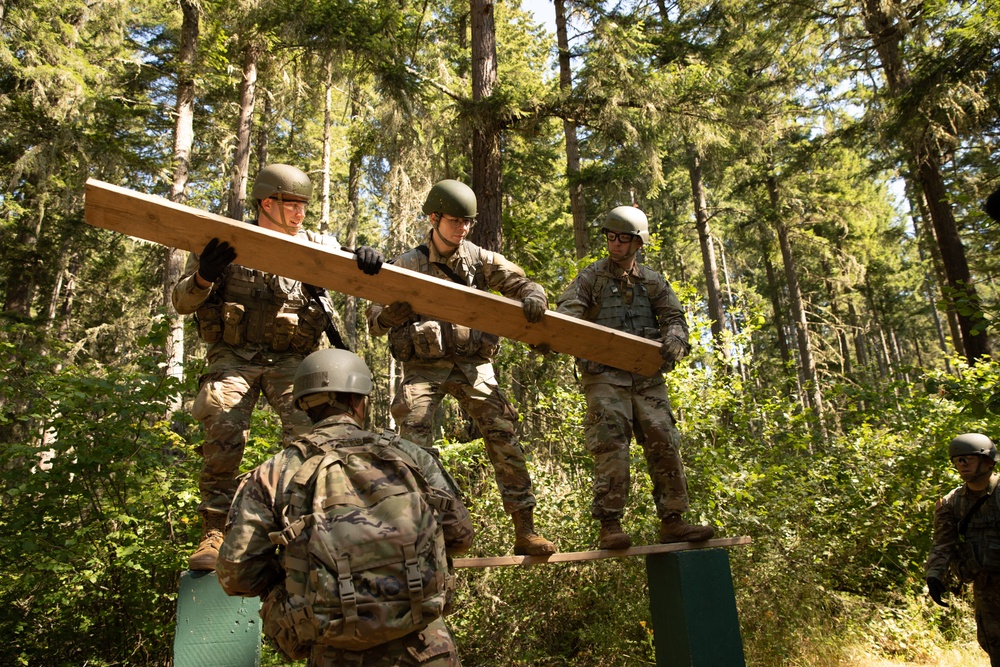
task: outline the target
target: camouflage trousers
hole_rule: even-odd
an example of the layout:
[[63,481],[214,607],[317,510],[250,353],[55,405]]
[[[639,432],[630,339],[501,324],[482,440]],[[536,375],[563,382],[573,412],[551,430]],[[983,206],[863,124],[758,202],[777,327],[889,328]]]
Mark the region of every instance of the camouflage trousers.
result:
[[406,373],[402,385],[391,406],[392,415],[399,427],[401,437],[426,448],[433,447],[433,421],[436,410],[446,395],[455,397],[463,410],[472,418],[483,437],[487,454],[494,469],[495,478],[503,503],[505,512],[512,513],[518,510],[534,507],[536,503],[523,452],[514,430],[519,415],[494,382],[470,382],[463,371],[456,367],[444,381],[433,381],[415,374]]
[[641,389],[632,386],[619,386],[607,383],[585,384],[584,391],[588,407],[584,423],[586,445],[595,460],[594,495],[591,514],[597,520],[621,518],[627,501],[630,487],[630,442],[633,434],[643,449],[653,488],[653,499],[660,519],[672,513],[682,513],[688,509],[687,485],[680,454],[680,438],[664,383]]
[[976,578],[973,584],[975,614],[977,629],[977,638],[980,645],[990,658],[992,667],[1000,667],[1000,574],[983,574]]
[[252,412],[262,392],[281,420],[283,442],[312,428],[308,416],[294,405],[292,394],[294,374],[303,356],[295,353],[274,353],[262,352],[249,361],[225,349],[212,356],[207,372],[200,379],[200,389],[191,414],[203,424],[204,442],[198,449],[204,460],[199,478],[199,488],[201,495],[200,513],[228,513],[237,485],[237,478],[249,432]]
[[317,645],[313,649],[306,667],[460,667],[460,661],[455,641],[443,620],[438,618],[422,630],[364,651],[350,651]]

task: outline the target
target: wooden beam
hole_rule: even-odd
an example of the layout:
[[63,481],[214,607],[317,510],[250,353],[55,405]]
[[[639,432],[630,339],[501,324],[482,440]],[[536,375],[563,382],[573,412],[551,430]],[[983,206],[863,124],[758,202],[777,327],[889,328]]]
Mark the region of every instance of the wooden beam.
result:
[[619,550],[602,550],[579,552],[557,553],[550,556],[510,556],[454,559],[454,568],[481,568],[507,566],[526,566],[557,563],[576,562],[673,552],[745,545],[751,543],[751,538],[747,536],[713,539],[704,542],[694,543],[688,542],[637,546]]
[[429,317],[467,326],[532,345],[547,345],[553,350],[648,376],[657,372],[661,364],[658,343],[550,311],[537,323],[528,323],[518,301],[385,264],[379,274],[370,277],[357,268],[353,254],[313,244],[307,240],[268,230],[89,178],[84,199],[86,223],[171,247],[200,252],[212,237],[227,241],[237,249],[239,264],[380,303],[408,301],[416,312]]

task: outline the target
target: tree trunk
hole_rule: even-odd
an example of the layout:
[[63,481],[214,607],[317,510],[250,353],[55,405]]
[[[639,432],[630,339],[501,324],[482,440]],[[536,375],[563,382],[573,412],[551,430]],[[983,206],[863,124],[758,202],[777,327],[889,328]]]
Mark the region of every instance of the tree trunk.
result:
[[[580,164],[576,122],[564,118],[563,123],[566,148],[567,178],[573,223],[575,252],[577,260],[586,257],[589,252],[589,240],[586,223],[586,213],[582,185],[579,181],[580,175]],[[572,91],[572,70],[567,28],[566,0],[554,0],[555,10],[559,73],[559,84],[562,95],[567,97]]]
[[477,196],[478,208],[478,223],[469,236],[473,242],[491,251],[500,251],[502,247],[502,199],[501,126],[493,105],[495,101],[492,97],[498,77],[494,12],[493,0],[472,0],[471,8],[472,56],[472,86],[474,113],[472,120],[473,136],[472,159],[472,186]]
[[[911,128],[904,141],[912,162],[916,167],[916,179],[922,189],[936,235],[949,285],[953,292],[965,298],[974,311],[979,309],[979,301],[972,280],[964,250],[951,207],[941,171],[940,155],[927,122],[921,121],[921,127]],[[896,0],[862,0],[864,23],[879,57],[891,98],[899,98],[911,86],[911,79],[903,59],[901,48],[907,24],[894,18],[904,14]],[[975,332],[975,314],[962,314],[962,309],[957,314],[968,363],[973,364],[990,351],[985,332]]]
[[228,217],[237,220],[243,220],[246,195],[251,139],[252,122],[255,104],[257,76],[257,67],[261,49],[254,36],[249,36],[243,51],[242,81],[240,91],[240,108],[236,136],[236,144],[234,152],[228,203]]
[[773,313],[773,322],[776,333],[777,343],[784,368],[790,368],[793,360],[786,336],[786,325],[783,317],[784,309],[780,297],[781,290],[777,280],[773,264],[770,258],[770,243],[768,239],[763,239],[762,255]]
[[330,182],[332,127],[331,117],[332,113],[332,63],[328,61],[326,65],[326,78],[325,83],[323,137],[321,199],[321,210],[319,231],[324,234],[328,234],[330,226],[330,204],[331,186]]
[[777,235],[782,256],[787,287],[796,330],[800,361],[800,373],[803,389],[806,393],[808,403],[816,413],[820,428],[825,433],[823,422],[824,407],[818,381],[802,293],[798,281],[798,269],[792,250],[787,226],[784,221],[778,206],[779,199],[776,179],[770,174],[767,181]]
[[[194,78],[200,22],[200,7],[197,0],[181,0],[182,20],[180,50],[178,62],[173,154],[174,174],[170,197],[171,202],[186,204],[187,200],[186,188],[189,178],[193,131],[195,84]],[[172,309],[171,293],[183,270],[186,258],[185,251],[174,248],[164,248],[163,308],[169,323],[169,331],[165,345],[166,375],[182,382],[184,373],[184,319]],[[181,408],[181,396],[171,398],[169,409],[172,413]]]
[[[360,219],[360,181],[361,177],[363,152],[359,149],[354,149],[349,164],[348,199],[350,218],[346,229],[342,232],[345,238],[344,243],[348,248],[355,249],[358,242],[357,238]],[[346,334],[352,346],[356,349],[357,337],[357,298],[347,294],[345,301],[344,319],[346,330]],[[352,117],[356,117],[361,111],[360,91],[358,87],[352,85],[351,112]]]
[[689,160],[688,166],[693,198],[697,229],[703,262],[703,271],[706,283],[707,301],[712,333],[716,346],[724,356],[728,356],[723,344],[722,335],[725,323],[725,314],[723,308],[716,256],[710,230],[702,174],[702,152],[692,144],[688,143],[686,147]]

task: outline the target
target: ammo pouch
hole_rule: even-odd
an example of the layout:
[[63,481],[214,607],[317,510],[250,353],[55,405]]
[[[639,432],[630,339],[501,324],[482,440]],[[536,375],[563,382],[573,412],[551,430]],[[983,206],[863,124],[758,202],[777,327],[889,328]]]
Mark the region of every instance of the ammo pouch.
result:
[[288,350],[294,335],[299,327],[299,315],[292,313],[279,313],[275,318],[272,324],[272,332],[270,346],[271,350],[277,352],[284,352]]
[[995,574],[1000,573],[1000,541],[988,537],[984,539],[970,540],[960,540],[958,547],[959,553],[959,574],[963,580],[972,580],[980,574]]
[[391,329],[388,336],[390,352],[397,361],[404,362],[410,361],[415,355],[415,348],[412,335],[411,326],[398,326]]
[[449,351],[448,332],[444,329],[449,325],[433,320],[427,320],[409,325],[409,332],[417,358],[430,360],[443,358]]
[[221,312],[223,340],[228,344],[235,346],[239,346],[244,344],[246,340],[246,307],[242,304],[231,302],[226,302],[222,304]]
[[212,344],[218,342],[222,337],[222,331],[221,304],[217,301],[209,300],[195,311],[195,317],[198,327],[198,336],[207,343]]

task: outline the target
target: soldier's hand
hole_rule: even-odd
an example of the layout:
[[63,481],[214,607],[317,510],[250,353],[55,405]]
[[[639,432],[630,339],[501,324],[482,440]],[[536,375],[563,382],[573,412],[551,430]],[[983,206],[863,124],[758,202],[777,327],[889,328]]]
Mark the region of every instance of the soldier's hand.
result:
[[530,351],[534,354],[542,355],[546,355],[551,354],[552,350],[549,344],[543,342],[537,345],[528,345]]
[[377,319],[378,323],[384,327],[390,328],[399,326],[407,322],[414,317],[414,312],[411,305],[407,302],[394,302],[382,310]]
[[942,601],[942,595],[946,590],[942,581],[935,577],[927,577],[926,581],[929,595],[935,603],[943,607],[949,607],[949,604]]
[[688,352],[688,347],[686,343],[680,339],[671,335],[667,335],[663,341],[659,350],[662,358],[668,363],[678,361],[686,356]]
[[361,246],[355,252],[358,268],[368,275],[374,275],[378,273],[384,261],[383,255],[377,250],[368,246]]
[[540,321],[547,310],[547,300],[543,297],[533,295],[529,295],[522,300],[522,310],[527,320],[532,323]]
[[214,283],[222,274],[225,268],[237,258],[236,250],[225,241],[220,243],[218,238],[212,238],[199,255],[199,264],[198,273],[207,283]]

